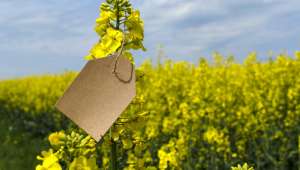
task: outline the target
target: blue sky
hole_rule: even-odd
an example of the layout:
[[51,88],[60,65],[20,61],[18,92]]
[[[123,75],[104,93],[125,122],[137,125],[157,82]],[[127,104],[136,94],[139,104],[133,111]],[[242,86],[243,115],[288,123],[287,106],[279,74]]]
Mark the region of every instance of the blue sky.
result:
[[[268,54],[271,50],[276,54],[283,52],[287,52],[291,54],[300,47],[300,0],[295,0],[131,0],[134,7],[140,9],[142,16],[145,21],[145,45],[148,50],[147,52],[138,52],[136,58],[137,65],[148,58],[155,60],[159,46],[163,46],[165,56],[174,60],[184,60],[192,62],[196,62],[200,56],[210,57],[213,52],[217,51],[225,55],[235,55],[238,61],[242,61],[249,52],[257,51],[261,59],[266,59]],[[98,7],[102,1],[96,0],[83,0],[79,1],[69,0],[49,0],[45,1],[37,0],[0,0],[0,78],[10,78],[34,74],[59,73],[68,70],[79,70],[86,62],[82,59],[88,52],[90,47],[99,39],[93,29],[95,20],[99,14]]]

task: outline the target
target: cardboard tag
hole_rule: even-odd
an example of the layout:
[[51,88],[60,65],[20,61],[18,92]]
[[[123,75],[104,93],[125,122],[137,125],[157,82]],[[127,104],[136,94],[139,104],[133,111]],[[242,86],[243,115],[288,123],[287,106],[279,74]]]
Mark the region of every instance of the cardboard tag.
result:
[[[116,60],[116,56],[108,56],[110,57],[92,60],[87,63],[74,81],[59,100],[56,105],[57,108],[83,129],[96,140],[99,141],[106,132],[113,124],[122,112],[123,112],[134,97],[136,93],[135,88],[135,74],[134,67],[127,58],[120,56],[118,60]],[[113,72],[114,68],[116,72]]]

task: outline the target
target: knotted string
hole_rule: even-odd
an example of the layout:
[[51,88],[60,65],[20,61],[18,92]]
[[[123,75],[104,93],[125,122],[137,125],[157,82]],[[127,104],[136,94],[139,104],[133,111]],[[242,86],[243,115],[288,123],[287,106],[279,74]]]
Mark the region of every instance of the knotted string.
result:
[[119,54],[112,54],[114,55],[118,55],[115,58],[114,62],[114,66],[112,72],[116,77],[118,80],[124,83],[130,83],[133,77],[133,75],[134,67],[132,63],[130,63],[131,67],[130,76],[128,80],[125,80],[120,77],[117,71],[117,67],[119,62],[120,55],[121,56],[124,49],[125,39],[125,35],[123,35],[123,39],[122,41],[121,48],[118,53]]
[[[125,40],[125,36],[123,33],[123,39],[121,44],[121,48],[118,53],[118,54],[115,53],[109,56],[113,56],[117,55],[114,60],[114,66],[112,72],[116,77],[118,80],[124,83],[130,83],[133,77],[133,75],[134,67],[132,63],[130,63],[131,67],[130,76],[128,80],[125,80],[120,77],[117,71],[117,68],[120,56],[121,56],[124,49]],[[95,56],[91,56],[95,59],[97,58]]]

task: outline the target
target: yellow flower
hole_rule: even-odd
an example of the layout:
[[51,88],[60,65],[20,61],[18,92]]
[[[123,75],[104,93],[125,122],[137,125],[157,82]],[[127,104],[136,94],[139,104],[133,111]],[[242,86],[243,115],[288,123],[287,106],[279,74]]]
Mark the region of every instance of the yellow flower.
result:
[[101,37],[105,35],[108,25],[96,25],[95,27],[95,31],[99,34],[98,35],[102,36]]
[[243,166],[239,165],[236,167],[231,167],[231,170],[254,170],[254,168],[247,165],[249,164],[245,163]]
[[81,156],[79,157],[74,159],[72,163],[70,164],[69,169],[70,170],[98,170],[99,168],[97,167],[96,160],[95,158],[91,158],[87,159],[86,157]]
[[62,145],[64,143],[63,139],[64,140],[66,136],[64,132],[60,131],[61,132],[55,132],[49,135],[48,139],[51,145],[54,146]]
[[106,34],[102,39],[101,41],[101,45],[110,52],[115,52],[121,45],[123,38],[123,33],[120,31],[112,28],[108,28]]
[[131,149],[133,145],[132,141],[129,139],[122,139],[123,148],[126,149]]
[[110,20],[114,18],[114,14],[110,11],[102,11],[100,17],[96,19],[96,24],[95,31],[101,36],[105,35],[106,31],[106,30],[109,25]]
[[43,160],[43,163],[41,165],[37,165],[36,168],[36,170],[62,170],[62,168],[58,162],[58,158],[57,157],[53,152],[54,151],[50,149],[48,152],[44,151],[43,150],[42,155],[43,157],[38,156],[37,159],[42,160]]
[[295,54],[296,58],[299,59],[300,59],[300,51],[296,51]]
[[[96,58],[102,58],[107,56],[117,51],[117,49],[121,46],[123,39],[123,34],[121,31],[113,29],[114,28],[108,28],[106,33],[104,37],[102,38],[101,42],[96,44],[91,50],[91,56],[93,56]],[[87,59],[91,59],[91,57],[89,56],[85,58]]]
[[141,40],[144,38],[144,24],[140,17],[140,13],[137,9],[135,12],[134,10],[130,16],[129,16],[127,21],[125,23],[128,28],[130,31],[129,37],[132,39],[136,39]]
[[212,144],[216,143],[220,145],[221,144],[224,142],[225,142],[226,139],[224,137],[224,133],[212,127],[210,127],[203,135],[203,137],[206,142],[210,144]]
[[96,23],[99,25],[106,24],[109,22],[110,18],[113,18],[113,13],[110,11],[102,11],[99,18],[96,19]]

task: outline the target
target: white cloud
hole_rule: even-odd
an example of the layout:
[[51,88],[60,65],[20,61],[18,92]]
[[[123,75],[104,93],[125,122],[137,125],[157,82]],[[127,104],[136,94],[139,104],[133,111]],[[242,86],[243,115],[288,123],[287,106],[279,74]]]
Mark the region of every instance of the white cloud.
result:
[[[270,46],[270,39],[279,37],[283,38],[287,38],[287,33],[282,33],[271,27],[277,19],[279,21],[286,19],[281,15],[294,12],[299,10],[300,2],[296,0],[285,1],[281,0],[266,1],[256,0],[248,1],[232,0],[225,1],[221,0],[187,0],[165,1],[156,0],[152,1],[144,1],[137,6],[143,11],[146,24],[146,38],[147,44],[156,43],[163,43],[169,55],[181,57],[180,55],[198,56],[204,53],[211,53],[214,48],[233,52],[238,50],[233,47],[252,48],[261,49],[256,44]],[[295,30],[289,30],[289,34],[296,34]],[[221,43],[224,47],[218,47]],[[151,50],[155,50],[153,44]],[[288,29],[287,25],[284,29]],[[250,39],[253,43],[249,43]]]
[[[300,18],[300,0],[294,0],[172,0],[154,0],[148,1],[132,0],[133,5],[140,10],[145,21],[145,43],[148,50],[143,56],[155,57],[157,44],[163,44],[167,55],[177,59],[196,60],[198,56],[210,54],[214,50],[242,55],[253,49],[264,52],[265,49],[271,50],[278,49],[280,44],[283,48],[295,48],[294,41],[300,40],[298,35],[300,30],[296,23]],[[45,1],[33,0],[29,1],[12,0],[0,2],[0,51],[1,55],[0,74],[24,72],[24,73],[53,71],[54,67],[57,71],[67,69],[79,69],[78,65],[82,62],[82,58],[97,39],[97,35],[93,32],[94,20],[98,15],[98,7],[100,3],[93,0],[78,1],[64,0],[49,0]],[[26,60],[34,60],[42,57],[54,61],[69,61],[63,64],[53,62],[51,67],[41,59],[39,65],[36,70],[28,69],[30,65],[35,68],[35,62],[28,63],[28,67],[24,68],[19,65],[4,67],[5,63],[11,64],[13,60],[21,61]],[[2,70],[12,68],[12,71]],[[143,58],[138,58],[139,63]]]

